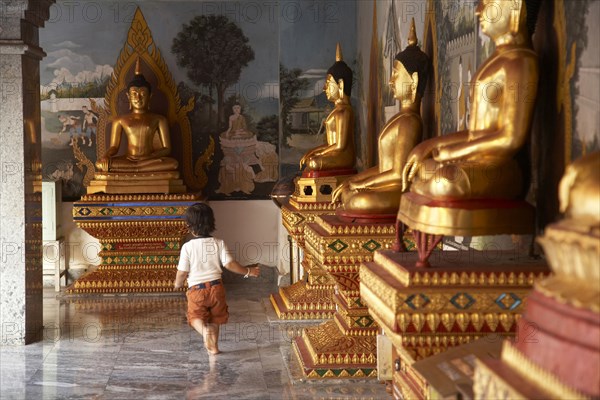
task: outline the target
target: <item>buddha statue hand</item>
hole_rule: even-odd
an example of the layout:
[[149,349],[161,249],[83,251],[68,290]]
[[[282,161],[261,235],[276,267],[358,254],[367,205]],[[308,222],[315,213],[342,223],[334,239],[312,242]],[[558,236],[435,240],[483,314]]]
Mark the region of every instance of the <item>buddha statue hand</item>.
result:
[[331,203],[334,203],[340,199],[345,188],[347,188],[347,180],[340,185],[336,187],[332,193],[332,198]]
[[110,163],[109,158],[105,157],[102,158],[96,161],[95,165],[97,170],[102,171],[108,171],[109,169]]
[[303,156],[299,162],[299,166],[300,170],[302,170],[304,165],[307,163],[307,158],[308,154],[307,154]]
[[320,156],[322,154],[317,150],[319,149],[313,149],[305,154],[301,159],[299,165],[300,163],[300,169],[301,169],[309,163],[310,159],[316,156]]
[[406,164],[404,165],[402,173],[402,191],[404,191],[408,188],[410,181],[411,183],[426,158],[435,150],[436,154],[439,150],[437,144],[430,139],[420,143],[412,149],[407,158]]

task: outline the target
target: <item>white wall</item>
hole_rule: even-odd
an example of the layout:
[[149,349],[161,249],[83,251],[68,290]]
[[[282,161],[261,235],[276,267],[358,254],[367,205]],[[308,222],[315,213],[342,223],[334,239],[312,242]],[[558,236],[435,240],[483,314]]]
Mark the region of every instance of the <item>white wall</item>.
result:
[[258,263],[270,266],[277,266],[280,252],[285,251],[278,243],[278,235],[280,223],[280,212],[276,205],[270,200],[245,200],[243,201],[213,201],[209,203],[214,210],[217,229],[213,236],[222,238],[235,254],[238,261],[243,265]]
[[[215,213],[216,224],[217,230],[214,235],[223,239],[235,254],[238,261],[243,265],[258,263],[270,266],[278,265],[279,255],[282,251],[286,257],[289,250],[278,244],[280,221],[280,211],[271,200],[246,200],[244,201],[214,201],[210,203]],[[65,202],[62,205],[62,223],[64,236],[71,247],[70,267],[97,265],[101,260],[96,256],[100,248],[99,241],[76,226],[72,219],[72,209],[73,203]]]
[[100,242],[83,230],[77,227],[72,217],[73,202],[63,202],[61,219],[62,223],[62,231],[69,248],[70,255],[69,259],[70,268],[81,268],[98,265],[100,261],[98,254],[100,250]]

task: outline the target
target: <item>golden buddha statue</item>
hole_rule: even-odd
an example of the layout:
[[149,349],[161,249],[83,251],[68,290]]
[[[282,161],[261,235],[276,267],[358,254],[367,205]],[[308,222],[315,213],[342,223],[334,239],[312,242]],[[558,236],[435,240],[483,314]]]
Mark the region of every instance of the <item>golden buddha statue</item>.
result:
[[334,108],[325,120],[326,139],[327,143],[317,147],[307,152],[300,161],[300,170],[306,165],[306,170],[313,171],[353,169],[355,161],[354,127],[355,121],[354,112],[350,102],[353,75],[351,70],[343,60],[341,47],[338,42],[336,50],[336,61],[328,70],[323,90],[328,100],[334,104]]
[[[524,193],[522,173],[514,157],[527,141],[531,124],[538,81],[538,58],[532,47],[526,23],[526,8],[523,0],[481,0],[476,9],[482,31],[495,42],[495,51],[477,71],[471,91],[471,114],[468,123],[468,129],[427,140],[416,146],[409,155],[403,171],[403,189],[410,187],[411,192],[431,198],[443,200],[466,199],[516,199]],[[492,2],[499,13],[495,19],[486,18],[484,10]]]
[[400,111],[392,117],[384,127],[379,137],[378,146],[379,164],[348,179],[333,192],[333,201],[340,197],[343,204],[339,210],[346,214],[383,215],[393,215],[394,220],[398,210],[401,193],[402,181],[402,171],[409,153],[422,138],[422,120],[420,114],[421,100],[426,87],[430,65],[429,57],[418,48],[414,20],[411,25],[407,47],[396,56],[392,73],[389,83],[394,96],[400,103]]
[[[110,146],[103,157],[95,163],[98,171],[115,172],[142,172],[177,171],[178,162],[173,158],[167,157],[171,152],[171,148],[168,122],[165,116],[149,112],[149,103],[151,95],[151,85],[140,72],[138,59],[134,78],[128,85],[126,94],[133,112],[113,119],[110,137]],[[120,145],[122,132],[127,137],[127,151],[125,155],[117,156]],[[157,132],[161,147],[156,150],[153,145],[154,137]]]
[[[151,85],[140,71],[140,61],[138,57],[135,68],[135,75],[127,87],[127,97],[129,101],[131,112],[113,119],[110,135],[110,145],[105,154],[95,163],[96,173],[88,188],[88,194],[97,192],[114,193],[176,193],[185,192],[185,187],[179,178],[178,161],[172,157],[168,157],[172,150],[171,145],[168,119],[162,115],[150,112],[149,107],[151,95]],[[117,156],[121,143],[123,133],[127,141],[126,154]]]

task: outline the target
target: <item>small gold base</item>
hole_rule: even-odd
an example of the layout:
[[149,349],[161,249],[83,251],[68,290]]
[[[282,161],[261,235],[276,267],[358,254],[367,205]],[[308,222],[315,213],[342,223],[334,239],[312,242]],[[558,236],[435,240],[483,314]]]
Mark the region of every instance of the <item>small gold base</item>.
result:
[[144,180],[133,180],[114,181],[92,180],[87,188],[87,194],[101,193],[114,194],[132,194],[155,193],[162,193],[166,194],[171,193],[185,193],[187,190],[181,179],[158,179],[151,182]]
[[295,182],[295,191],[291,197],[291,199],[298,203],[316,203],[320,202],[327,203],[331,203],[333,191],[351,175],[333,175],[335,176],[313,177],[298,177]]

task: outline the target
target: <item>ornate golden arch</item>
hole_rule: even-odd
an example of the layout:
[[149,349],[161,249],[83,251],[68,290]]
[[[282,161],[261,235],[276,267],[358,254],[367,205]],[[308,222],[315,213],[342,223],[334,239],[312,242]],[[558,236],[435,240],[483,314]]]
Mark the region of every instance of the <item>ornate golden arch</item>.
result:
[[[107,149],[107,129],[112,118],[119,114],[119,98],[125,89],[135,67],[136,61],[139,57],[141,65],[151,70],[156,80],[153,84],[153,93],[160,92],[165,99],[166,108],[158,111],[167,117],[170,127],[178,126],[180,136],[180,154],[174,156],[179,159],[185,184],[189,190],[200,191],[208,184],[206,169],[211,165],[214,152],[214,139],[209,137],[209,146],[193,164],[192,134],[190,122],[187,114],[194,108],[195,102],[192,96],[186,104],[182,106],[178,91],[171,74],[158,48],[154,42],[151,32],[141,11],[138,6],[127,35],[127,39],[120,53],[105,94],[104,106],[94,108],[99,114],[99,119],[96,145],[98,157],[102,155]],[[78,157],[79,161],[87,165],[89,169],[92,163],[83,161]],[[82,152],[80,156],[85,157]]]

